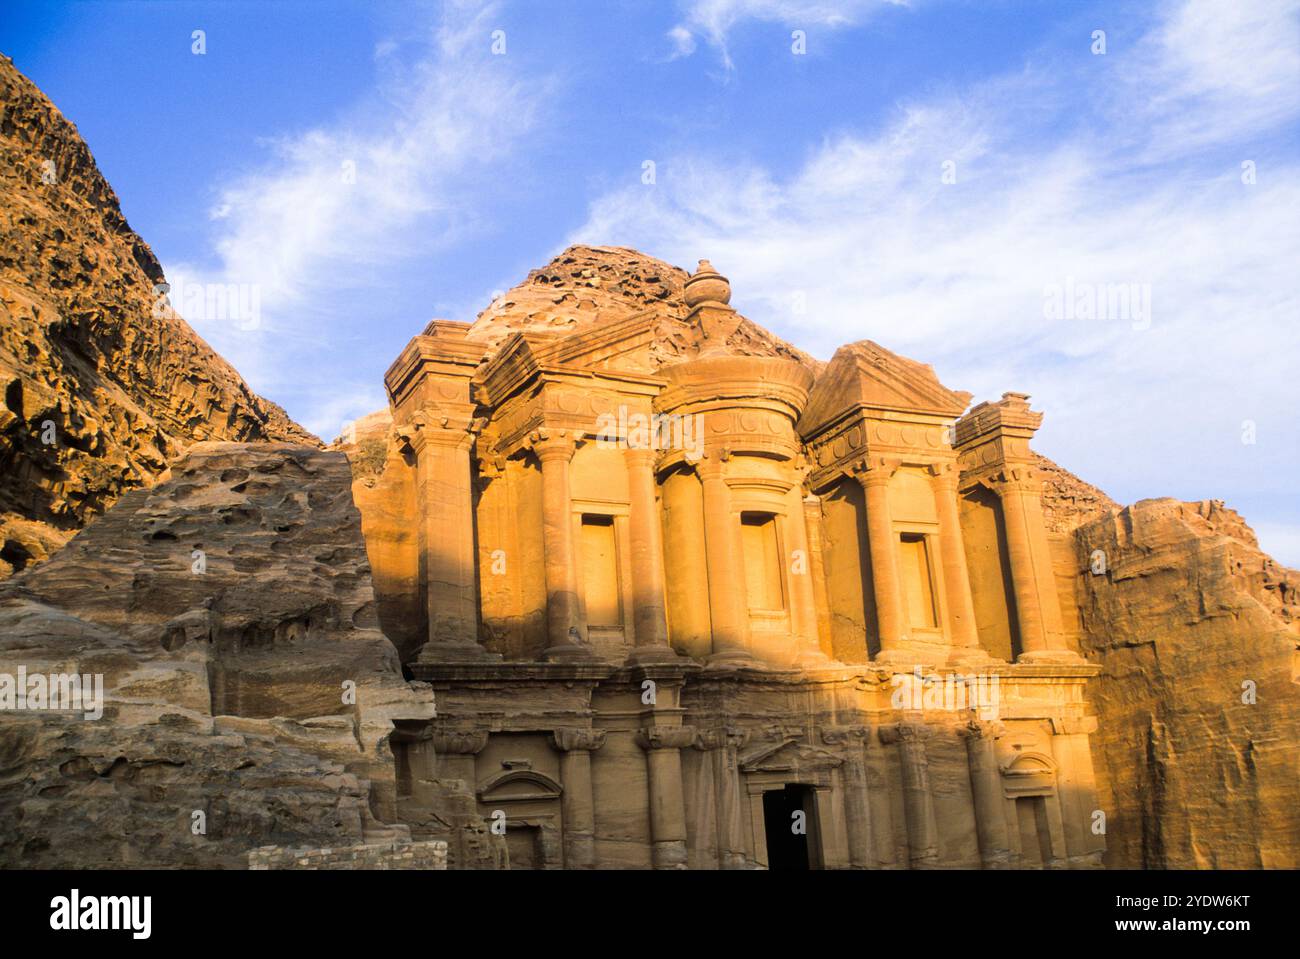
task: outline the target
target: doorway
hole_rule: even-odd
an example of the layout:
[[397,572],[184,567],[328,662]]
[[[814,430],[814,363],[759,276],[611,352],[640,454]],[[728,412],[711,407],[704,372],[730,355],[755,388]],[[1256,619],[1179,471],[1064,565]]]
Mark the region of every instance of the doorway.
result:
[[817,858],[813,851],[818,848],[816,844],[817,828],[815,798],[811,787],[798,784],[787,784],[782,788],[762,793],[768,870],[779,871],[806,871],[817,866]]

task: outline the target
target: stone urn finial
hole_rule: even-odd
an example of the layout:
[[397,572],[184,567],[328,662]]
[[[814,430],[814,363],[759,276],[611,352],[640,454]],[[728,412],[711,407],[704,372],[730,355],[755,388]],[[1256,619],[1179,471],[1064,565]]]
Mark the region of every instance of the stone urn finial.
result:
[[710,302],[728,305],[731,294],[730,282],[715,270],[707,259],[701,259],[696,272],[685,282],[683,297],[688,308],[693,309],[703,303]]

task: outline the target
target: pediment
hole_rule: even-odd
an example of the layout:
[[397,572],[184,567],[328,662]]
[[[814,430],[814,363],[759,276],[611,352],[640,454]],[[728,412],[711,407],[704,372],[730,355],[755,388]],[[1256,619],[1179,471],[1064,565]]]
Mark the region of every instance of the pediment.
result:
[[653,374],[656,368],[653,352],[660,335],[661,316],[655,311],[645,311],[626,318],[582,330],[564,337],[550,345],[545,353],[548,361],[556,365],[642,374]]
[[931,366],[898,355],[869,340],[864,340],[840,348],[814,384],[808,403],[798,424],[799,433],[807,440],[851,410],[861,409],[929,414],[950,420],[962,414],[969,404],[972,395],[963,391],[952,391],[943,386]]
[[502,772],[488,778],[478,784],[477,791],[479,801],[485,803],[531,801],[557,799],[563,792],[561,784],[552,778],[538,771],[529,769],[517,769]]
[[639,380],[655,374],[658,364],[654,353],[661,340],[663,317],[656,311],[644,312],[602,325],[587,327],[578,332],[564,335],[529,331],[511,334],[484,370],[480,379],[486,391],[488,403],[499,403],[538,372],[569,372],[624,375]]
[[800,773],[809,773],[829,770],[840,766],[844,761],[842,757],[820,747],[800,742],[794,739],[786,739],[778,742],[759,745],[739,757],[740,769],[747,773],[767,772],[772,773],[792,773],[797,780]]

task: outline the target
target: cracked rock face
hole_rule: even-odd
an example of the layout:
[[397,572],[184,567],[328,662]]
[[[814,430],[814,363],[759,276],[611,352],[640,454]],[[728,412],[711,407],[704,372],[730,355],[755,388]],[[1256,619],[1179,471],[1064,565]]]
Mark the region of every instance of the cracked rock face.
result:
[[149,247],[127,224],[113,190],[101,175],[77,130],[7,58],[0,57],[0,334],[0,473],[0,578],[44,559],[129,489],[151,485],[186,444],[202,440],[318,442],[274,404],[260,397],[161,298],[162,269]]
[[248,849],[269,844],[326,846],[361,842],[379,818],[393,820],[395,772],[388,740],[393,720],[431,717],[432,697],[403,681],[393,645],[377,629],[368,564],[344,455],[290,444],[195,444],[156,487],[133,490],[50,561],[0,584],[0,674],[73,673],[104,676],[103,718],[94,721],[72,713],[9,711],[0,725],[0,866],[46,867],[199,865],[243,868]]
[[[1278,565],[1258,549],[1254,535],[1238,514],[1216,501],[1194,503],[1148,499],[1077,529],[1078,568],[1086,570],[1079,593],[1083,631],[1081,651],[1105,670],[1089,684],[1088,695],[1101,720],[1092,741],[1099,786],[1108,818],[1106,865],[1130,868],[1295,868],[1300,865],[1300,686],[1300,573]],[[1095,550],[1105,555],[1106,573],[1091,573]]]

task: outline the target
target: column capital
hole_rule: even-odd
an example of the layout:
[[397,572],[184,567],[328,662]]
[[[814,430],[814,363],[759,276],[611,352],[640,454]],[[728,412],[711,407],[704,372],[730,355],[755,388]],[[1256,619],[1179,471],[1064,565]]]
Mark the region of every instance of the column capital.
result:
[[973,718],[958,728],[958,735],[965,739],[973,741],[984,739],[992,740],[1001,737],[1006,731],[1005,725],[997,721],[981,720]]
[[672,749],[681,749],[691,746],[697,734],[696,728],[692,726],[652,726],[639,728],[635,735],[636,742],[643,750]]
[[706,452],[701,458],[691,464],[701,480],[722,477],[725,463],[731,459],[733,453],[729,448],[723,447]]
[[725,748],[742,748],[748,741],[750,737],[749,731],[735,726],[725,726],[701,730],[697,734],[692,746],[698,750],[707,751]]
[[1028,493],[1038,495],[1042,493],[1043,479],[1042,472],[1031,466],[1020,464],[1009,464],[981,478],[982,482],[999,495],[1011,492]]
[[851,474],[864,488],[872,486],[887,484],[902,465],[901,460],[890,457],[869,457],[851,466]]
[[950,488],[955,490],[959,483],[960,471],[955,460],[944,460],[929,464],[927,468],[934,486],[944,489]]
[[606,742],[606,731],[599,729],[576,727],[561,727],[552,731],[551,738],[554,747],[560,752],[581,751],[593,751],[601,748]]
[[822,731],[823,742],[829,745],[839,745],[856,741],[864,742],[870,738],[871,732],[871,727],[865,724],[850,724],[825,727]]
[[482,423],[473,416],[474,406],[458,404],[453,408],[426,407],[416,411],[406,422],[396,425],[394,429],[399,441],[407,445],[419,456],[430,446],[452,449],[467,449],[472,445]]
[[934,734],[933,728],[923,723],[917,722],[901,722],[880,727],[878,733],[880,741],[885,744],[920,745]]
[[430,739],[437,754],[473,755],[478,753],[486,746],[489,734],[486,730],[458,730],[433,728]]
[[528,440],[532,450],[541,462],[545,463],[555,461],[569,462],[575,453],[579,437],[575,431],[543,427],[531,433]]

